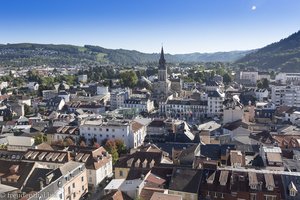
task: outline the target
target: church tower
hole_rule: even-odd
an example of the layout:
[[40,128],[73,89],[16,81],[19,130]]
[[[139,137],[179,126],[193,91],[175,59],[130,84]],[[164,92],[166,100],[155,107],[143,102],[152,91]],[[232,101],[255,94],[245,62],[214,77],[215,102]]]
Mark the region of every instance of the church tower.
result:
[[159,60],[158,73],[158,80],[161,81],[165,81],[163,82],[167,81],[167,74],[166,61],[165,61],[163,48],[162,46],[160,58]]

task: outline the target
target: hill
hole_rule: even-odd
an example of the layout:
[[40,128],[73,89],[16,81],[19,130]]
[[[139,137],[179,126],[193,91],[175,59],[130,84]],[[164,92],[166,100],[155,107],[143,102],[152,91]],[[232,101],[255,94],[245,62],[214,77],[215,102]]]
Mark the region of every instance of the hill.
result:
[[[139,64],[157,62],[159,58],[159,54],[154,53],[152,54],[142,53],[134,50],[114,49],[107,49],[102,47],[89,45],[82,46],[66,45],[40,44],[22,43],[17,44],[5,44],[0,45],[0,66],[18,66],[47,65],[51,66],[74,65],[108,64],[125,65]],[[233,62],[252,51],[233,51],[231,52],[203,53],[179,54],[172,55],[167,53],[165,56],[168,62],[173,63],[203,62]]]
[[278,70],[286,72],[300,72],[300,30],[290,36],[275,43],[269,45],[256,51],[251,53],[240,59],[235,63],[241,67],[256,67],[260,69],[271,69]]

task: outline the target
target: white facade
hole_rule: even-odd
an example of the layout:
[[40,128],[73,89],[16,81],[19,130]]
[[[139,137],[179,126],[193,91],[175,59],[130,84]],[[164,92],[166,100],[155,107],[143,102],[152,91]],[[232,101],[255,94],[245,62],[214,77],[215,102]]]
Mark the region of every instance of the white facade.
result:
[[97,95],[108,95],[109,93],[108,86],[97,86]]
[[257,80],[259,80],[259,76],[257,71],[247,72],[249,71],[241,71],[240,74],[240,80],[245,80],[251,83],[256,84]]
[[39,88],[39,84],[36,82],[29,82],[27,85],[27,87],[31,90],[37,91]]
[[256,89],[255,92],[256,98],[258,101],[262,101],[267,100],[269,95],[269,91],[266,89]]
[[96,121],[88,121],[84,122],[84,124],[80,126],[80,135],[85,137],[87,140],[90,139],[96,138],[97,142],[97,143],[101,143],[103,141],[107,139],[119,139],[123,141],[127,148],[134,148],[141,145],[146,134],[146,130],[135,132],[132,128],[132,122],[130,121],[120,121],[116,120],[107,122],[103,122],[100,120]]
[[233,108],[230,108],[232,107],[224,109],[223,114],[223,124],[230,123],[238,120],[242,120],[243,118],[244,112],[243,108],[242,108],[238,106],[237,106]]
[[58,97],[60,97],[64,99],[65,103],[71,102],[70,101],[70,94],[66,92],[60,92],[58,95]]
[[27,99],[18,99],[18,103],[21,104],[25,104],[29,106],[33,105],[31,103],[31,99],[29,98]]
[[143,112],[141,111],[150,112],[154,110],[154,101],[153,101],[149,99],[128,99],[126,100],[125,100],[122,107],[127,108],[134,108],[138,110],[138,112]]
[[298,111],[296,111],[290,114],[291,113],[285,113],[285,115],[284,120],[292,123],[293,124],[299,124],[300,116],[300,112]]
[[207,113],[208,115],[213,116],[218,115],[216,116],[223,114],[223,103],[225,99],[225,93],[223,93],[218,90],[216,91],[214,91],[208,92],[207,97],[208,106]]
[[300,86],[291,85],[287,86],[277,86],[275,85],[271,87],[271,92],[272,90],[271,96],[272,102],[277,106],[283,105],[290,106],[300,107]]
[[279,82],[283,84],[290,83],[300,83],[300,73],[281,73],[283,72],[276,74],[275,81],[278,82]]
[[126,89],[118,89],[111,92],[110,101],[111,108],[114,109],[121,108],[123,105],[125,100],[130,98],[131,92],[132,91],[128,88],[124,88]]
[[194,120],[198,120],[202,117],[204,117],[207,113],[207,101],[198,100],[192,99],[170,99],[164,104],[162,104],[162,107],[161,112],[165,112],[166,116],[169,117],[178,119],[183,120],[189,120],[187,121]]
[[86,75],[79,75],[78,77],[78,81],[82,83],[86,83],[87,82],[88,76]]
[[101,167],[97,169],[87,169],[87,173],[88,183],[90,185],[94,185],[92,186],[97,187],[106,177],[111,176],[113,172],[112,167],[112,160],[109,161],[111,162],[108,162],[104,165]]
[[53,98],[57,96],[57,90],[43,90],[42,93],[43,99],[49,99]]
[[0,90],[1,90],[8,87],[8,82],[1,82],[0,86]]

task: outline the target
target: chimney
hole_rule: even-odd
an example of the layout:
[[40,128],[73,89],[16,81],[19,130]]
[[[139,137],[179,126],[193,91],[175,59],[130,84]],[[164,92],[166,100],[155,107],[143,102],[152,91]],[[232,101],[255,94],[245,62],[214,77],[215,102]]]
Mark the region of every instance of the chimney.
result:
[[44,186],[43,181],[44,180],[41,180],[39,181],[40,185],[40,190],[42,190]]

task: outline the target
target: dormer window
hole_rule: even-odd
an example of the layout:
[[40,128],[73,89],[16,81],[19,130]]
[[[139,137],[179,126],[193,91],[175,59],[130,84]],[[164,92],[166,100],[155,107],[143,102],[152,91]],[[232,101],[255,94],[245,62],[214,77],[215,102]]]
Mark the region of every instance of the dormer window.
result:
[[271,186],[269,186],[267,187],[268,191],[273,191],[274,188]]
[[257,188],[257,185],[252,184],[251,186],[250,184],[250,188],[254,190],[258,189]]
[[297,195],[298,191],[294,183],[292,181],[289,185],[289,193],[291,197],[295,197]]

